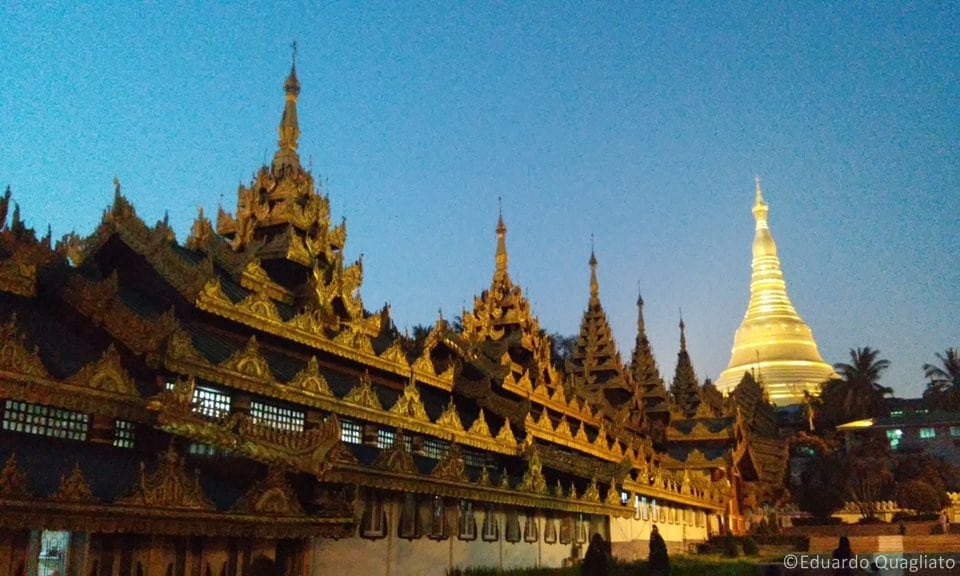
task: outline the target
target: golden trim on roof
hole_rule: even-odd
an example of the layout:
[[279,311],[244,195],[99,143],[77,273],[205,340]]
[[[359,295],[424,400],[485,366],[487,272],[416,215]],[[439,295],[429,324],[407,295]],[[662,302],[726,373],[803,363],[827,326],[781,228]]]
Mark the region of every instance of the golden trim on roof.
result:
[[415,380],[411,379],[404,388],[402,393],[398,398],[396,402],[390,410],[390,413],[404,417],[406,419],[410,419],[429,422],[430,421],[422,402],[420,396]]
[[287,385],[306,393],[332,397],[333,394],[324,376],[320,371],[318,362],[315,356],[311,356],[305,367],[295,375],[293,379]]
[[272,464],[268,469],[266,477],[258,481],[242,496],[238,499],[230,509],[230,512],[240,514],[252,514],[270,516],[303,516],[304,512],[297,496],[288,482],[283,468]]
[[369,376],[366,372],[360,376],[357,386],[353,387],[347,395],[343,397],[343,401],[378,411],[383,411],[384,409],[379,399],[372,388],[372,383]]
[[192,481],[188,478],[183,460],[171,447],[161,455],[155,472],[147,473],[145,466],[141,461],[139,480],[128,496],[117,499],[118,504],[141,506],[157,508],[183,508],[197,510],[214,511],[216,507],[203,491],[199,483],[199,476],[195,473]]
[[112,342],[103,353],[100,359],[84,366],[76,373],[64,381],[69,384],[117,394],[132,396],[139,396],[135,383],[123,366],[119,354]]
[[31,351],[27,349],[24,335],[19,332],[16,313],[14,313],[8,322],[0,324],[0,370],[7,371],[35,378],[45,379],[50,377],[39,355],[39,348],[36,344]]
[[88,484],[81,471],[79,464],[76,464],[69,475],[61,475],[57,492],[50,496],[52,500],[60,502],[96,503],[98,500],[93,494]]
[[260,353],[259,346],[255,335],[251,335],[243,349],[236,351],[229,357],[218,365],[222,369],[231,370],[248,377],[265,382],[269,382],[275,379],[266,360]]

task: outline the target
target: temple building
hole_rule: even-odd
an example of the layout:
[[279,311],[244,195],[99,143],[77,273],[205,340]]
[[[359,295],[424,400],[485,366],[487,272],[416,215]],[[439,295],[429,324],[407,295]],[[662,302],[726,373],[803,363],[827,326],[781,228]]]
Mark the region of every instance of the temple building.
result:
[[329,201],[300,160],[297,102],[301,87],[294,66],[287,79],[276,154],[237,194],[235,212],[220,208],[215,225],[200,211],[185,242],[178,242],[166,220],[146,225],[115,181],[115,197],[95,232],[84,238],[74,233],[55,243],[27,228],[9,194],[0,199],[0,553],[0,574],[155,575],[247,575],[260,568],[287,574],[443,574],[456,566],[558,566],[581,558],[590,535],[600,532],[620,559],[644,558],[654,522],[674,552],[727,528],[738,531],[746,484],[766,475],[758,441],[768,404],[755,387],[734,395],[735,402],[707,393],[680,412],[667,395],[644,333],[641,303],[632,368],[624,367],[600,301],[596,257],[591,257],[587,305],[574,353],[564,371],[551,362],[551,346],[522,289],[509,276],[505,219],[498,218],[492,280],[455,327],[440,316],[422,342],[407,339],[393,325],[388,306],[370,312],[360,298],[364,263],[345,261],[346,224],[332,220]]
[[716,382],[717,389],[724,394],[730,393],[748,371],[762,384],[771,402],[780,406],[802,404],[805,393],[819,394],[821,383],[836,376],[831,366],[822,360],[811,330],[798,314],[788,297],[775,242],[769,227],[767,218],[769,209],[763,198],[758,177],[756,184],[755,203],[752,210],[756,223],[753,253],[749,303],[743,320],[735,334],[731,360]]

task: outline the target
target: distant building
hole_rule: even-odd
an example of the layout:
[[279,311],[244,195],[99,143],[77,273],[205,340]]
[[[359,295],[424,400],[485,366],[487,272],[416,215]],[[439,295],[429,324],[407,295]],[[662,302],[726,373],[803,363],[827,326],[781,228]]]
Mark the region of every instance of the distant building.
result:
[[805,391],[817,395],[822,382],[836,376],[831,366],[824,362],[819,352],[811,330],[798,314],[787,295],[786,286],[775,243],[767,222],[768,207],[763,198],[758,178],[753,212],[756,222],[756,231],[752,251],[751,295],[745,316],[735,335],[730,363],[717,380],[716,388],[725,395],[733,390],[746,372],[755,373],[762,382],[771,402],[779,406],[803,403]]
[[838,426],[836,430],[844,432],[847,449],[857,444],[864,435],[883,431],[893,452],[900,455],[919,453],[940,457],[952,465],[960,467],[960,413],[950,412],[929,411],[923,408],[902,408],[893,410],[886,416],[854,421]]

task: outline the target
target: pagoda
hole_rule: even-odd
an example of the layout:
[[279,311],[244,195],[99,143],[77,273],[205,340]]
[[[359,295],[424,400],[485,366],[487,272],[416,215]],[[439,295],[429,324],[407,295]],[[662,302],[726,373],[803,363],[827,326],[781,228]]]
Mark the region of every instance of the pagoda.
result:
[[725,394],[733,390],[746,372],[751,372],[762,384],[770,400],[777,405],[789,405],[802,403],[805,393],[818,394],[820,383],[836,375],[831,366],[822,360],[811,330],[798,314],[788,297],[775,242],[771,233],[767,219],[769,208],[762,196],[759,178],[757,178],[755,203],[752,210],[756,221],[751,278],[751,295],[745,316],[735,335],[731,360],[716,382],[716,388]]

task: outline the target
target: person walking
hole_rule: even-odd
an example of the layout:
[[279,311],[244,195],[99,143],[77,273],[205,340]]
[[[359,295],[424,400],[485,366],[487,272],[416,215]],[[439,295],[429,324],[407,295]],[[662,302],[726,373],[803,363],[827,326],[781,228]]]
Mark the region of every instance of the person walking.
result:
[[660,534],[657,525],[652,525],[649,546],[648,566],[650,576],[667,576],[669,573],[669,558],[666,545],[664,540]]
[[581,572],[583,576],[607,576],[609,569],[609,557],[606,544],[603,538],[599,533],[594,533],[583,560]]

